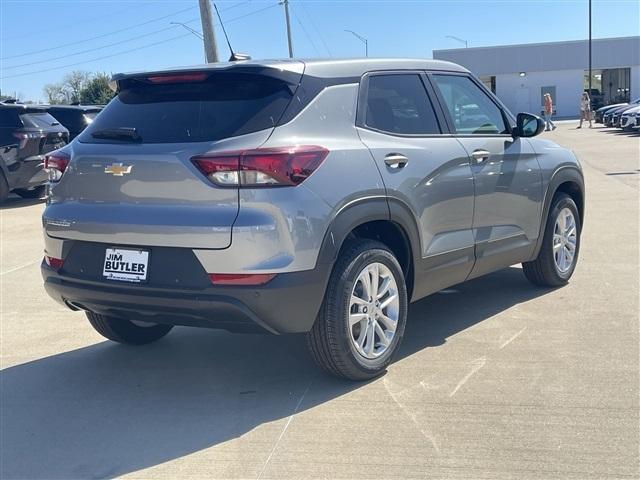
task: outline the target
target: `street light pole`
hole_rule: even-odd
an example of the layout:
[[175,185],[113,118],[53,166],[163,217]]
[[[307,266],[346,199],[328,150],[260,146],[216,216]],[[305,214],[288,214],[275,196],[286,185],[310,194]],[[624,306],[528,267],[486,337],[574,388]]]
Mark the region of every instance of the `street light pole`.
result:
[[368,39],[351,30],[343,30],[346,32],[350,33],[364,43],[365,47],[365,56],[368,57]]
[[[196,30],[181,22],[171,22],[169,23],[173,25],[177,25],[181,26],[204,42],[204,38],[202,34]],[[204,54],[204,62],[207,63],[207,53],[203,42]]]
[[179,25],[181,26],[196,36],[201,40],[205,40],[202,34],[196,30],[190,27],[183,23],[179,22],[170,22],[170,24],[175,25]]
[[450,38],[465,44],[465,48],[468,48],[468,41],[455,36],[449,35],[448,35],[444,38]]
[[590,102],[591,103],[590,107],[591,109],[593,105],[592,94],[592,2],[593,1],[589,0],[589,29],[588,52],[588,66],[589,72],[588,87],[588,91]]

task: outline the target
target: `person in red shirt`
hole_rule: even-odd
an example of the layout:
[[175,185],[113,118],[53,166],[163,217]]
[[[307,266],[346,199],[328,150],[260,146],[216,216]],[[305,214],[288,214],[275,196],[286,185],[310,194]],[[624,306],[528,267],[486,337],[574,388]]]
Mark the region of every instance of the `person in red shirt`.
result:
[[544,97],[544,115],[546,126],[545,131],[555,130],[557,128],[551,120],[553,113],[553,101],[551,96],[549,93],[545,93],[543,99]]

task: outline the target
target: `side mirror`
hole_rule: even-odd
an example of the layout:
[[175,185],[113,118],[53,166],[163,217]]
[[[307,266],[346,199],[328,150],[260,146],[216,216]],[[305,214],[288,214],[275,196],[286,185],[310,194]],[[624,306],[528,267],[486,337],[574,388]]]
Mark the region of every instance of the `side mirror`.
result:
[[520,137],[533,137],[538,135],[545,129],[545,123],[541,118],[535,115],[527,113],[518,113],[517,118],[517,125],[513,135]]

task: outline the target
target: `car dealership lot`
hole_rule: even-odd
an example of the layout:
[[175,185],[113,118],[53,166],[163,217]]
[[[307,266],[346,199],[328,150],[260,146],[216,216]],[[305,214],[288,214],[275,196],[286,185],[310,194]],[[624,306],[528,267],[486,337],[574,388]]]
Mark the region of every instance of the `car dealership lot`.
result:
[[1,292],[2,418],[1,478],[98,478],[128,475],[143,478],[486,478],[624,478],[638,478],[639,400],[638,241],[640,136],[602,128],[574,130],[577,122],[558,122],[558,130],[543,135],[575,150],[584,163],[587,187],[586,216],[580,262],[569,286],[556,290],[533,288],[517,267],[443,291],[412,305],[403,347],[386,375],[367,384],[344,382],[323,375],[313,366],[300,337],[241,336],[213,330],[177,328],[157,344],[129,348],[104,341],[88,324],[83,315],[59,307],[43,292],[39,270],[42,247],[40,228],[41,203],[13,198],[2,208]]

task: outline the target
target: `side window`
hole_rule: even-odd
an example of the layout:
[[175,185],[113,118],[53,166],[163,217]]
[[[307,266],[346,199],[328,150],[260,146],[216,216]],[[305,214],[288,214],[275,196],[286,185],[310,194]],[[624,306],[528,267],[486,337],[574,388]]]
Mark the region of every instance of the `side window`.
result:
[[501,110],[471,79],[465,76],[436,74],[433,78],[439,89],[452,119],[456,133],[461,134],[475,134],[479,135],[496,134],[504,134],[508,133]]
[[369,77],[366,104],[365,125],[375,129],[395,134],[437,134],[441,132],[434,110],[424,85],[418,74],[397,74],[393,75],[376,75]]
[[13,135],[14,130],[23,126],[18,117],[17,113],[18,109],[10,108],[0,108],[0,147],[4,147],[10,145],[17,144],[17,140]]
[[0,108],[0,128],[21,128],[23,125],[18,116],[19,108]]

